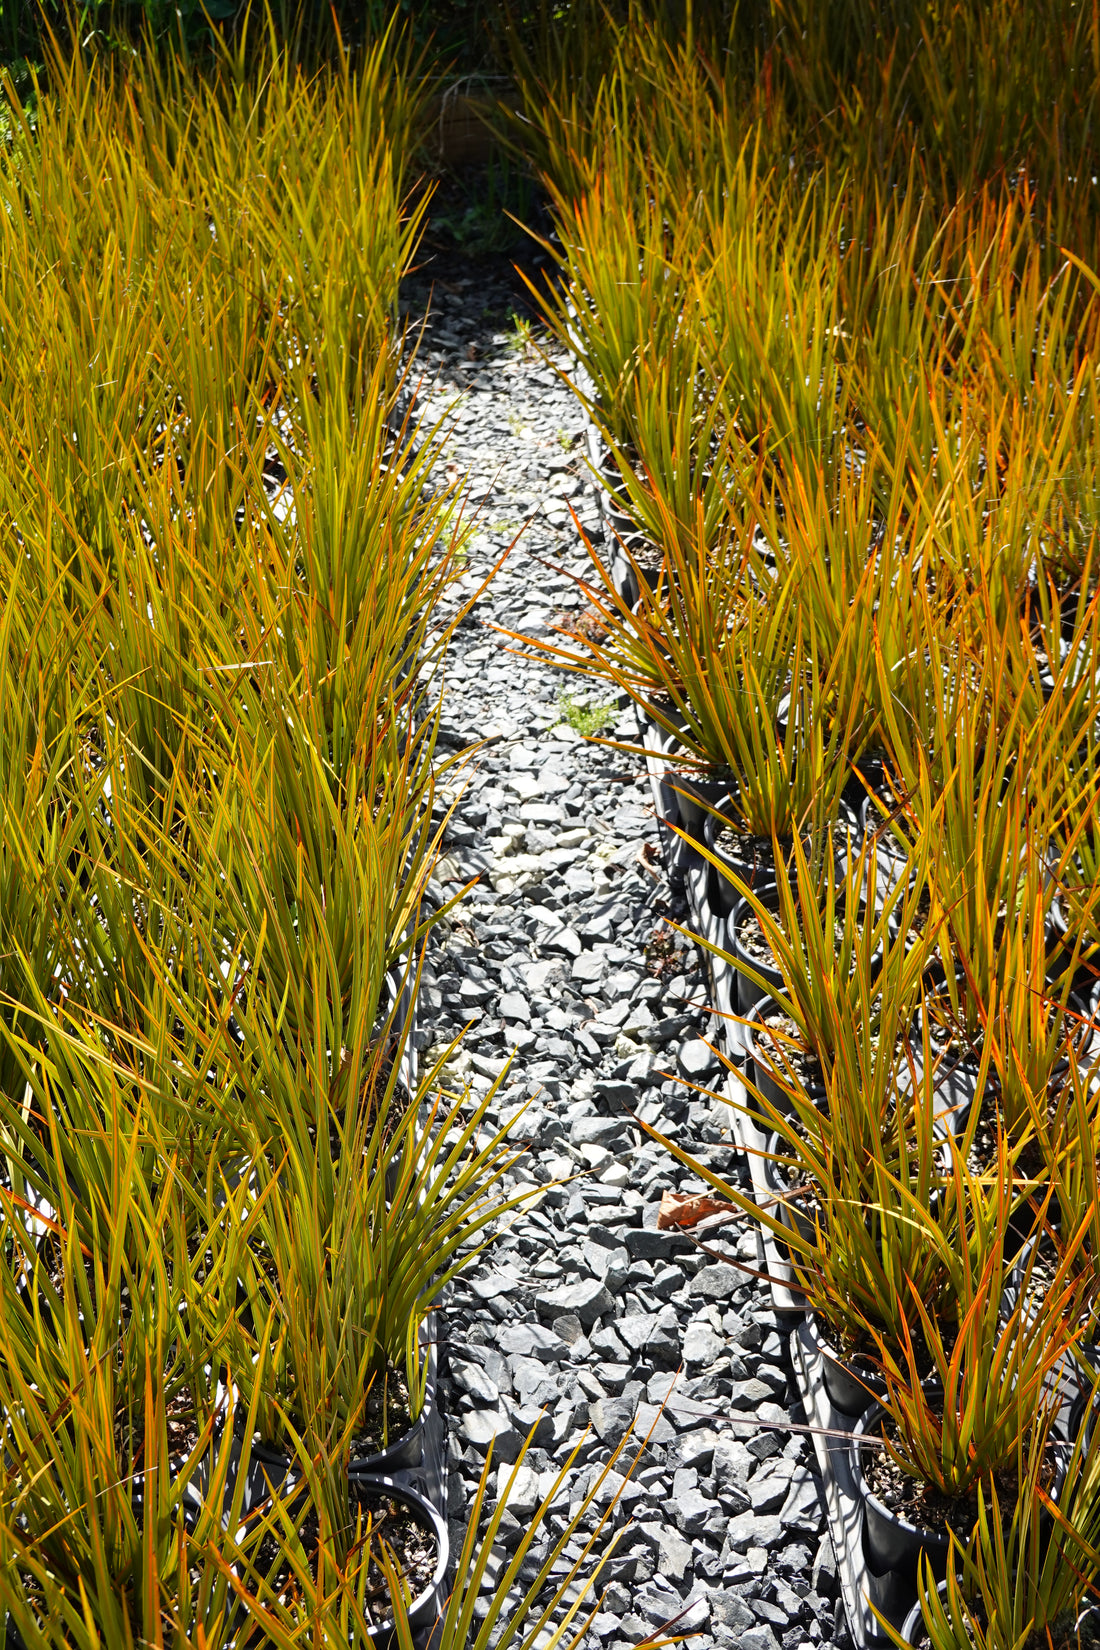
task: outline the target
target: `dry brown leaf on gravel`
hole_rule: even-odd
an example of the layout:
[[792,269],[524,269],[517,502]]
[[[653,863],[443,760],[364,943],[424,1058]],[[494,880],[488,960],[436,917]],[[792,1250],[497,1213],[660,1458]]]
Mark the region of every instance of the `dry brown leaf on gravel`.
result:
[[727,1212],[732,1207],[729,1203],[706,1194],[688,1195],[665,1191],[662,1195],[657,1221],[657,1229],[667,1229],[675,1227],[685,1228],[694,1226],[710,1215]]

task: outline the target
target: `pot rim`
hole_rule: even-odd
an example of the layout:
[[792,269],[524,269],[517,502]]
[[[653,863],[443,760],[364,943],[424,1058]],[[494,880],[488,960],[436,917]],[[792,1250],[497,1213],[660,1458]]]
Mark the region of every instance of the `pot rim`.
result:
[[[427,1375],[421,1411],[400,1434],[382,1449],[368,1456],[352,1453],[349,1460],[349,1473],[361,1476],[365,1474],[386,1476],[386,1464],[423,1433],[430,1417],[438,1405],[438,1370],[435,1331],[432,1326],[433,1314],[429,1314],[419,1325],[418,1345],[421,1356],[427,1363]],[[295,1458],[272,1440],[264,1438],[255,1432],[250,1447],[251,1457],[290,1470]]]
[[[858,1380],[857,1367],[862,1364],[871,1372],[878,1374],[877,1367],[868,1359],[857,1354],[850,1357],[842,1353],[834,1343],[822,1331],[829,1326],[823,1326],[820,1320],[820,1314],[811,1306],[807,1305],[805,1313],[808,1334],[816,1349],[844,1367]],[[872,1395],[868,1393],[869,1402],[876,1401]]]
[[[870,1488],[863,1473],[862,1458],[864,1440],[868,1438],[879,1417],[888,1414],[881,1402],[873,1400],[857,1421],[850,1438],[850,1468],[857,1497],[872,1505],[899,1527],[920,1537],[930,1537],[925,1545],[936,1551],[946,1550],[950,1544],[949,1534],[913,1524],[884,1503]],[[1064,1481],[1066,1454],[1064,1443],[1056,1436],[1051,1436],[1046,1447],[1053,1450],[1055,1474],[1051,1492],[1052,1499],[1057,1501]],[[929,1380],[922,1384],[928,1396],[943,1395],[939,1381]]]
[[[857,1498],[873,1507],[905,1533],[918,1539],[931,1551],[947,1551],[950,1545],[950,1537],[946,1530],[940,1531],[934,1528],[915,1524],[882,1501],[871,1489],[863,1472],[862,1460],[864,1441],[870,1437],[873,1427],[880,1416],[885,1417],[888,1413],[880,1402],[872,1400],[853,1428],[849,1444],[850,1467]],[[938,1390],[934,1385],[930,1391]]]
[[[376,1474],[349,1477],[349,1504],[353,1495],[361,1501],[371,1492],[403,1502],[431,1535],[436,1547],[435,1560],[430,1581],[408,1603],[406,1613],[414,1631],[418,1631],[416,1614],[431,1605],[445,1578],[450,1556],[449,1534],[445,1520],[429,1499],[411,1485],[401,1484],[388,1475]],[[390,1643],[395,1630],[395,1618],[391,1615],[367,1629],[369,1639]],[[309,1500],[307,1496],[299,1495],[299,1501]]]
[[[773,997],[762,997],[752,1004],[742,1020],[750,1045],[750,1053],[755,1058],[757,1028],[764,1013],[773,1008],[785,1011],[784,1004]],[[805,1085],[805,1094],[812,1100],[817,1094],[826,1095],[828,1086],[823,1082]],[[803,1051],[807,1057],[814,1060],[820,1065],[820,1058],[807,1042]],[[771,1058],[766,1047],[761,1052],[768,1062]],[[773,1067],[773,1075],[778,1079],[779,1074]]]
[[[422,1591],[412,1599],[406,1610],[411,1620],[417,1608],[427,1603],[444,1581],[449,1561],[449,1536],[446,1523],[439,1511],[427,1497],[410,1485],[399,1484],[391,1476],[378,1474],[361,1474],[350,1478],[350,1491],[362,1500],[365,1492],[376,1492],[404,1502],[418,1515],[434,1539],[436,1547],[436,1559],[431,1578]],[[393,1631],[394,1623],[391,1617],[369,1630],[369,1637],[380,1637]]]

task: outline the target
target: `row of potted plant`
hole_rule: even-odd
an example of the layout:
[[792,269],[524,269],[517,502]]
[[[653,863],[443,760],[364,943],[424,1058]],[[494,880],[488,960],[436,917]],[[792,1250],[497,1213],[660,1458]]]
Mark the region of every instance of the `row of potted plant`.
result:
[[270,42],[258,74],[243,41],[207,81],[156,55],[127,66],[54,53],[30,114],[12,98],[13,136],[2,161],[3,493],[4,1261],[0,1403],[6,1422],[1,1568],[9,1641],[27,1644],[267,1641],[270,1614],[286,1638],[327,1617],[366,1640],[392,1613],[379,1555],[386,1541],[411,1590],[432,1605],[448,1554],[438,1514],[407,1488],[348,1475],[352,1458],[381,1474],[424,1406],[427,1360],[419,1332],[448,1268],[497,1207],[502,1144],[479,1151],[458,1097],[426,1116],[410,1084],[408,991],[427,924],[422,895],[433,857],[435,611],[458,547],[445,493],[429,498],[432,443],[402,415],[396,294],[418,227],[400,205],[417,95],[386,44],[359,66],[306,80]]
[[514,1201],[501,1187],[513,1151],[487,1119],[495,1094],[450,1093],[442,1061],[417,1069],[416,990],[426,937],[446,911],[427,891],[446,810],[438,807],[441,664],[462,604],[450,601],[466,532],[436,464],[439,434],[411,414],[409,353],[395,307],[425,210],[407,198],[409,160],[431,89],[396,36],[307,75],[264,14],[203,74],[170,53],[106,59],[54,49],[26,107],[7,85],[11,138],[0,156],[0,588],[0,1204],[4,1256],[0,1271],[0,1606],[9,1646],[412,1643],[434,1624],[439,1645],[573,1637],[600,1558],[581,1530],[601,1487],[557,1524],[535,1590],[515,1586],[540,1524],[570,1496],[568,1463],[484,1610],[483,1584],[501,1515],[478,1494],[449,1605],[447,1524],[413,1481],[435,1399],[434,1303]]
[[[629,749],[665,770],[691,852],[707,865],[708,943],[735,975],[747,1104],[763,1132],[768,1197],[748,1196],[703,1164],[697,1170],[776,1241],[812,1314],[833,1402],[852,1417],[854,1474],[864,1486],[863,1564],[921,1572],[926,1623],[935,1645],[1057,1643],[1096,1583],[1097,1454],[1066,1398],[1094,1392],[1098,1133],[1096,1063],[1097,617],[1095,204],[1087,188],[1060,184],[1049,136],[1025,125],[1010,169],[939,168],[928,151],[875,150],[850,124],[826,141],[819,98],[788,97],[771,123],[773,85],[746,92],[736,51],[718,66],[698,37],[614,26],[611,72],[580,95],[527,59],[527,115],[556,216],[559,284],[543,296],[548,324],[571,350],[604,450],[593,467],[605,486],[611,543],[590,547],[592,623],[542,647],[565,668],[598,677],[635,702],[646,736]],[[910,24],[891,20],[874,36],[857,35],[856,67],[836,96],[890,77]],[[932,65],[946,74],[962,42],[958,15],[941,41],[922,30],[917,120],[939,107]],[[944,121],[980,120],[988,91],[972,77]],[[805,34],[783,70],[807,91]],[[1010,93],[1024,101],[1027,62],[1011,53]],[[1067,170],[1092,172],[1086,129]],[[890,99],[863,112],[875,138]]]

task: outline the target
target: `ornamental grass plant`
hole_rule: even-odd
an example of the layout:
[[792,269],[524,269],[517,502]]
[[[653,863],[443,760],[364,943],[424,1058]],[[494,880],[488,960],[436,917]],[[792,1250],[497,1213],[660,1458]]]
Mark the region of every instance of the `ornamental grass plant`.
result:
[[963,1248],[957,1320],[945,1326],[917,1293],[914,1300],[920,1326],[919,1354],[916,1337],[907,1332],[900,1357],[877,1328],[872,1330],[886,1387],[881,1403],[892,1429],[884,1435],[887,1455],[907,1475],[950,1499],[971,1494],[978,1483],[1010,1470],[1022,1478],[1031,1431],[1041,1427],[1045,1408],[1057,1403],[1060,1376],[1068,1354],[1084,1334],[1080,1311],[1090,1288],[1072,1262],[1081,1232],[1067,1233],[1067,1248],[1052,1276],[1044,1275],[1038,1244],[1029,1245],[1013,1264],[1006,1258],[1005,1239],[1016,1196],[1007,1148],[1002,1136],[996,1168],[987,1185],[968,1175],[957,1153],[952,1168],[962,1205],[974,1209],[966,1224],[988,1232],[990,1239],[973,1256]]
[[948,1171],[943,1131],[935,1126],[933,1086],[905,1046],[870,1070],[885,1098],[881,1115],[864,1108],[859,1093],[847,1093],[834,1071],[826,1079],[823,1102],[802,1090],[793,1071],[784,1074],[791,1110],[776,1109],[756,1085],[752,1097],[778,1138],[771,1150],[776,1191],[761,1200],[695,1158],[674,1140],[648,1130],[746,1218],[766,1231],[789,1256],[794,1281],[843,1356],[873,1352],[872,1323],[900,1356],[908,1335],[919,1334],[919,1318],[910,1283],[946,1327],[955,1321],[964,1246],[986,1249],[989,1231],[966,1226]]
[[[458,1581],[434,1631],[441,1650],[459,1650],[467,1645],[484,1650],[491,1644],[528,1650],[556,1650],[559,1644],[577,1645],[588,1633],[603,1597],[594,1590],[626,1526],[621,1524],[603,1539],[643,1451],[637,1450],[629,1463],[621,1458],[638,1441],[630,1431],[611,1452],[608,1462],[592,1475],[585,1495],[570,1499],[567,1517],[561,1505],[580,1452],[575,1448],[547,1490],[490,1596],[483,1616],[478,1609],[479,1594],[483,1597],[489,1561],[511,1489],[531,1447],[531,1436],[525,1442],[487,1524],[485,1539],[478,1548],[475,1538],[490,1483],[491,1444],[474,1498],[465,1541],[457,1566]],[[413,1642],[395,1573],[389,1568],[387,1577],[394,1606],[399,1650],[412,1650]],[[666,1632],[676,1618],[642,1642],[654,1650],[691,1639]],[[551,1528],[537,1552],[533,1550],[547,1523]]]
[[[31,117],[12,100],[13,141],[0,152],[0,569],[0,794],[4,828],[0,862],[0,1201],[0,1381],[7,1469],[0,1499],[0,1606],[26,1646],[269,1643],[267,1610],[300,1643],[306,1616],[284,1615],[289,1507],[256,1489],[253,1437],[281,1443],[331,1500],[376,1378],[403,1386],[407,1427],[424,1405],[423,1319],[442,1287],[490,1236],[511,1157],[502,1130],[483,1138],[488,1097],[445,1092],[440,1064],[416,1074],[411,1010],[427,936],[449,907],[426,896],[443,829],[436,787],[456,758],[436,752],[443,660],[465,602],[451,600],[467,531],[436,465],[441,435],[412,411],[414,341],[398,325],[397,294],[418,242],[427,196],[408,193],[427,85],[397,36],[308,74],[278,42],[268,16],[199,71],[171,54],[104,59],[51,42]],[[307,1612],[309,1634],[340,1635],[353,1617],[345,1507]]]
[[[995,1482],[977,1488],[978,1520],[968,1543],[953,1542],[944,1585],[939,1590],[930,1568],[922,1567],[919,1586],[923,1625],[933,1650],[1022,1650],[1033,1645],[1072,1646],[1078,1642],[1077,1629],[1082,1610],[1093,1606],[1100,1563],[1100,1498],[1097,1475],[1097,1431],[1078,1437],[1072,1448],[1057,1501],[1047,1487],[1044,1444],[1053,1418],[1048,1411],[1032,1439],[1012,1510],[1003,1504]],[[881,1623],[893,1643],[904,1644],[891,1623]]]
[[[227,1227],[158,1147],[146,1097],[105,1059],[96,1037],[56,1028],[50,1034],[50,1060],[34,1066],[26,1111],[37,1127],[33,1156],[13,1142],[11,1108],[4,1108],[10,1190],[4,1189],[5,1264],[0,1270],[0,1372],[7,1467],[0,1507],[3,1602],[25,1645],[127,1643],[162,1633],[164,1616],[182,1616],[184,1633],[202,1624],[213,1642],[228,1642],[230,1586],[211,1552],[194,1563],[189,1546],[211,1546],[222,1534],[223,1502],[234,1530],[241,1522],[244,1481],[230,1476],[230,1441],[216,1379],[224,1346],[205,1332],[213,1301],[234,1302],[237,1274]],[[207,1480],[202,1496],[190,1488],[201,1470]]]
[[[423,1410],[427,1364],[421,1348],[421,1327],[450,1280],[480,1252],[492,1222],[523,1199],[503,1196],[498,1185],[514,1158],[506,1146],[507,1129],[486,1129],[486,1115],[500,1086],[498,1081],[474,1106],[458,1095],[422,1117],[423,1102],[400,1108],[392,1097],[344,1136],[339,1160],[320,1172],[331,1148],[320,1136],[312,1154],[301,1150],[306,1128],[287,1128],[285,1156],[273,1165],[261,1155],[248,1175],[255,1212],[248,1209],[240,1276],[252,1330],[241,1337],[252,1356],[235,1359],[241,1399],[251,1404],[254,1380],[261,1393],[256,1420],[262,1438],[279,1446],[294,1438],[311,1456],[335,1450],[342,1439],[373,1431],[378,1435],[370,1455],[396,1442],[384,1405],[378,1426],[368,1427],[364,1408],[392,1376],[409,1390],[406,1428]],[[257,1342],[273,1330],[271,1350],[259,1361]]]
[[[764,934],[782,982],[780,993],[770,992],[824,1068],[848,1058],[853,1078],[859,1061],[851,1060],[854,1027],[863,1020],[870,1050],[879,1025],[889,1020],[895,1040],[914,1024],[924,975],[932,956],[930,939],[920,923],[923,883],[920,858],[915,859],[909,881],[896,880],[881,902],[867,897],[867,890],[878,887],[877,845],[872,835],[854,852],[850,842],[842,849],[827,824],[822,830],[823,852],[811,856],[800,836],[792,838],[788,852],[776,845],[776,902],[763,898],[746,884],[734,879]],[[745,960],[737,966],[764,989],[766,979]]]
[[[951,1176],[946,1120],[937,1092],[937,1056],[918,1028],[917,1011],[931,946],[870,909],[857,917],[866,870],[848,861],[842,942],[836,940],[837,882],[827,873],[825,899],[802,845],[792,848],[796,879],[778,852],[779,915],[743,883],[740,889],[772,940],[783,985],[774,1000],[799,1028],[820,1063],[822,1093],[810,1093],[780,1045],[769,1062],[788,1102],[779,1107],[748,1075],[741,1076],[766,1131],[777,1137],[768,1148],[776,1192],[763,1203],[702,1163],[694,1168],[742,1213],[765,1228],[788,1252],[796,1282],[841,1348],[870,1348],[868,1324],[873,1322],[899,1347],[918,1320],[906,1279],[947,1323],[952,1320],[960,1284],[961,1246],[988,1246],[989,1229],[968,1219]],[[663,1142],[686,1164],[695,1160],[673,1140]],[[895,901],[915,903],[898,885]],[[965,1156],[967,1135],[963,1125],[958,1150]]]
[[[266,20],[222,42],[204,73],[172,54],[110,58],[49,42],[29,113],[6,81],[10,139],[0,152],[0,988],[1,1406],[13,1463],[0,1504],[0,1588],[26,1645],[362,1639],[365,1574],[342,1478],[371,1383],[400,1365],[416,1413],[421,1316],[503,1207],[504,1137],[481,1138],[486,1103],[441,1092],[439,1068],[412,1080],[403,998],[440,910],[426,895],[440,836],[436,729],[465,527],[436,464],[440,433],[417,422],[397,297],[422,231],[428,195],[409,186],[429,81],[394,32],[323,71],[305,71]],[[782,1003],[821,1064],[825,1102],[779,1068],[792,1110],[770,1109],[781,1209],[705,1176],[788,1247],[796,1281],[843,1346],[871,1337],[908,1471],[958,1494],[1017,1463],[1019,1553],[1044,1490],[1027,1452],[1044,1427],[1044,1384],[1095,1318],[1097,1084],[1087,992],[1096,962],[1097,315],[1095,122],[1100,46],[1096,9],[1074,3],[887,7],[781,0],[647,27],[641,8],[579,7],[567,38],[510,31],[527,140],[555,216],[546,318],[587,374],[580,391],[609,451],[601,473],[643,539],[622,547],[639,592],[629,600],[594,543],[590,640],[545,647],[566,668],[611,682],[662,732],[674,777],[723,781],[734,831],[774,840],[779,914],[751,898],[783,980]],[[242,1504],[239,1453],[257,1433],[286,1443],[322,1531],[309,1552],[288,1503]],[[1000,1534],[981,1526],[967,1585],[1017,1625],[1039,1594],[1005,1595]],[[900,867],[882,900],[874,845],[834,861],[840,818],[864,793]],[[1040,1230],[1057,1275],[1004,1305],[1011,1223]],[[484,1568],[471,1535],[445,1634],[466,1635]],[[557,1627],[525,1595],[507,1634],[571,1631],[578,1600],[556,1593]],[[965,1105],[942,1092],[960,1050],[977,1071]],[[928,1356],[946,1393],[935,1411],[918,1380]],[[1042,1572],[1044,1597],[1070,1598],[1063,1571]]]
[[[797,576],[787,570],[754,572],[760,561],[753,544],[756,514],[751,502],[717,548],[708,546],[701,516],[696,517],[694,543],[686,550],[679,530],[667,538],[664,570],[653,585],[640,576],[638,602],[630,604],[590,543],[595,580],[580,583],[600,620],[601,636],[567,634],[572,645],[515,637],[567,669],[610,684],[633,701],[642,715],[677,742],[676,764],[686,774],[720,779],[728,787],[733,828],[746,835],[791,837],[811,815],[833,820],[848,776],[844,753],[859,745],[859,702],[846,705],[843,715],[827,720],[815,713],[829,669],[800,633]],[[615,747],[642,756],[643,748],[620,740]]]
[[[1096,735],[1097,327],[1095,110],[1100,31],[1089,7],[888,7],[787,1],[685,23],[601,14],[608,71],[569,83],[562,56],[516,51],[526,128],[556,219],[556,290],[542,301],[549,325],[587,371],[580,390],[610,453],[603,466],[637,535],[590,545],[593,641],[554,639],[545,650],[566,669],[614,683],[651,725],[644,747],[686,791],[702,777],[726,782],[722,821],[773,840],[777,893],[771,904],[738,879],[779,975],[736,961],[795,1027],[768,1035],[768,1094],[747,1075],[752,1121],[773,1130],[768,1196],[750,1195],[701,1162],[692,1168],[786,1249],[795,1281],[841,1351],[876,1352],[910,1472],[953,1493],[980,1488],[987,1643],[1023,1645],[1049,1599],[1083,1598],[1070,1573],[1095,1542],[1053,1541],[1049,1567],[1032,1544],[1046,1493],[1031,1448],[1046,1424],[1044,1388],[1093,1329],[1096,1233]],[[1010,1246],[1031,1233],[1030,1283],[1003,1312]],[[832,842],[862,802],[870,836],[838,870]],[[1004,1482],[991,1489],[992,1461],[1015,1467],[1020,1499],[1014,1524]],[[934,1363],[948,1398],[935,1413],[918,1380]],[[933,1642],[969,1643],[954,1593],[954,1634]],[[731,876],[729,864],[693,839],[690,850]],[[1010,1598],[1009,1551],[1027,1571]],[[1039,1289],[1039,1247],[1057,1275]],[[817,1060],[812,1093],[795,1055]],[[986,1519],[993,1494],[1006,1524]]]

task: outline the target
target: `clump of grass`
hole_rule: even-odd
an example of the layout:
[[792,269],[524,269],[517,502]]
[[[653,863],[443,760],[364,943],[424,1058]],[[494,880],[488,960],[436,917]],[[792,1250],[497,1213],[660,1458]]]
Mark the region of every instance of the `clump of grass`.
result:
[[440,617],[468,537],[449,489],[436,483],[440,433],[407,414],[406,345],[397,320],[397,291],[419,238],[425,198],[406,206],[404,174],[424,93],[394,38],[314,75],[278,45],[269,13],[257,36],[228,43],[202,76],[170,55],[102,60],[52,43],[32,121],[5,82],[17,142],[0,147],[0,824],[0,1143],[4,1263],[0,1267],[0,1409],[13,1420],[0,1499],[0,1593],[23,1642],[43,1647],[155,1642],[255,1643],[280,1594],[259,1551],[286,1551],[286,1505],[242,1509],[244,1473],[230,1481],[233,1402],[246,1455],[254,1430],[287,1437],[328,1485],[313,1615],[321,1638],[350,1640],[325,1573],[346,1555],[333,1506],[347,1499],[348,1431],[390,1343],[409,1374],[410,1413],[422,1402],[418,1332],[439,1285],[470,1254],[501,1199],[482,1200],[469,1176],[482,1115],[465,1094],[440,1098],[441,1068],[413,1074],[402,998],[437,912],[423,899],[442,835],[430,825],[439,778],[453,759],[435,753],[445,656],[457,617]]

